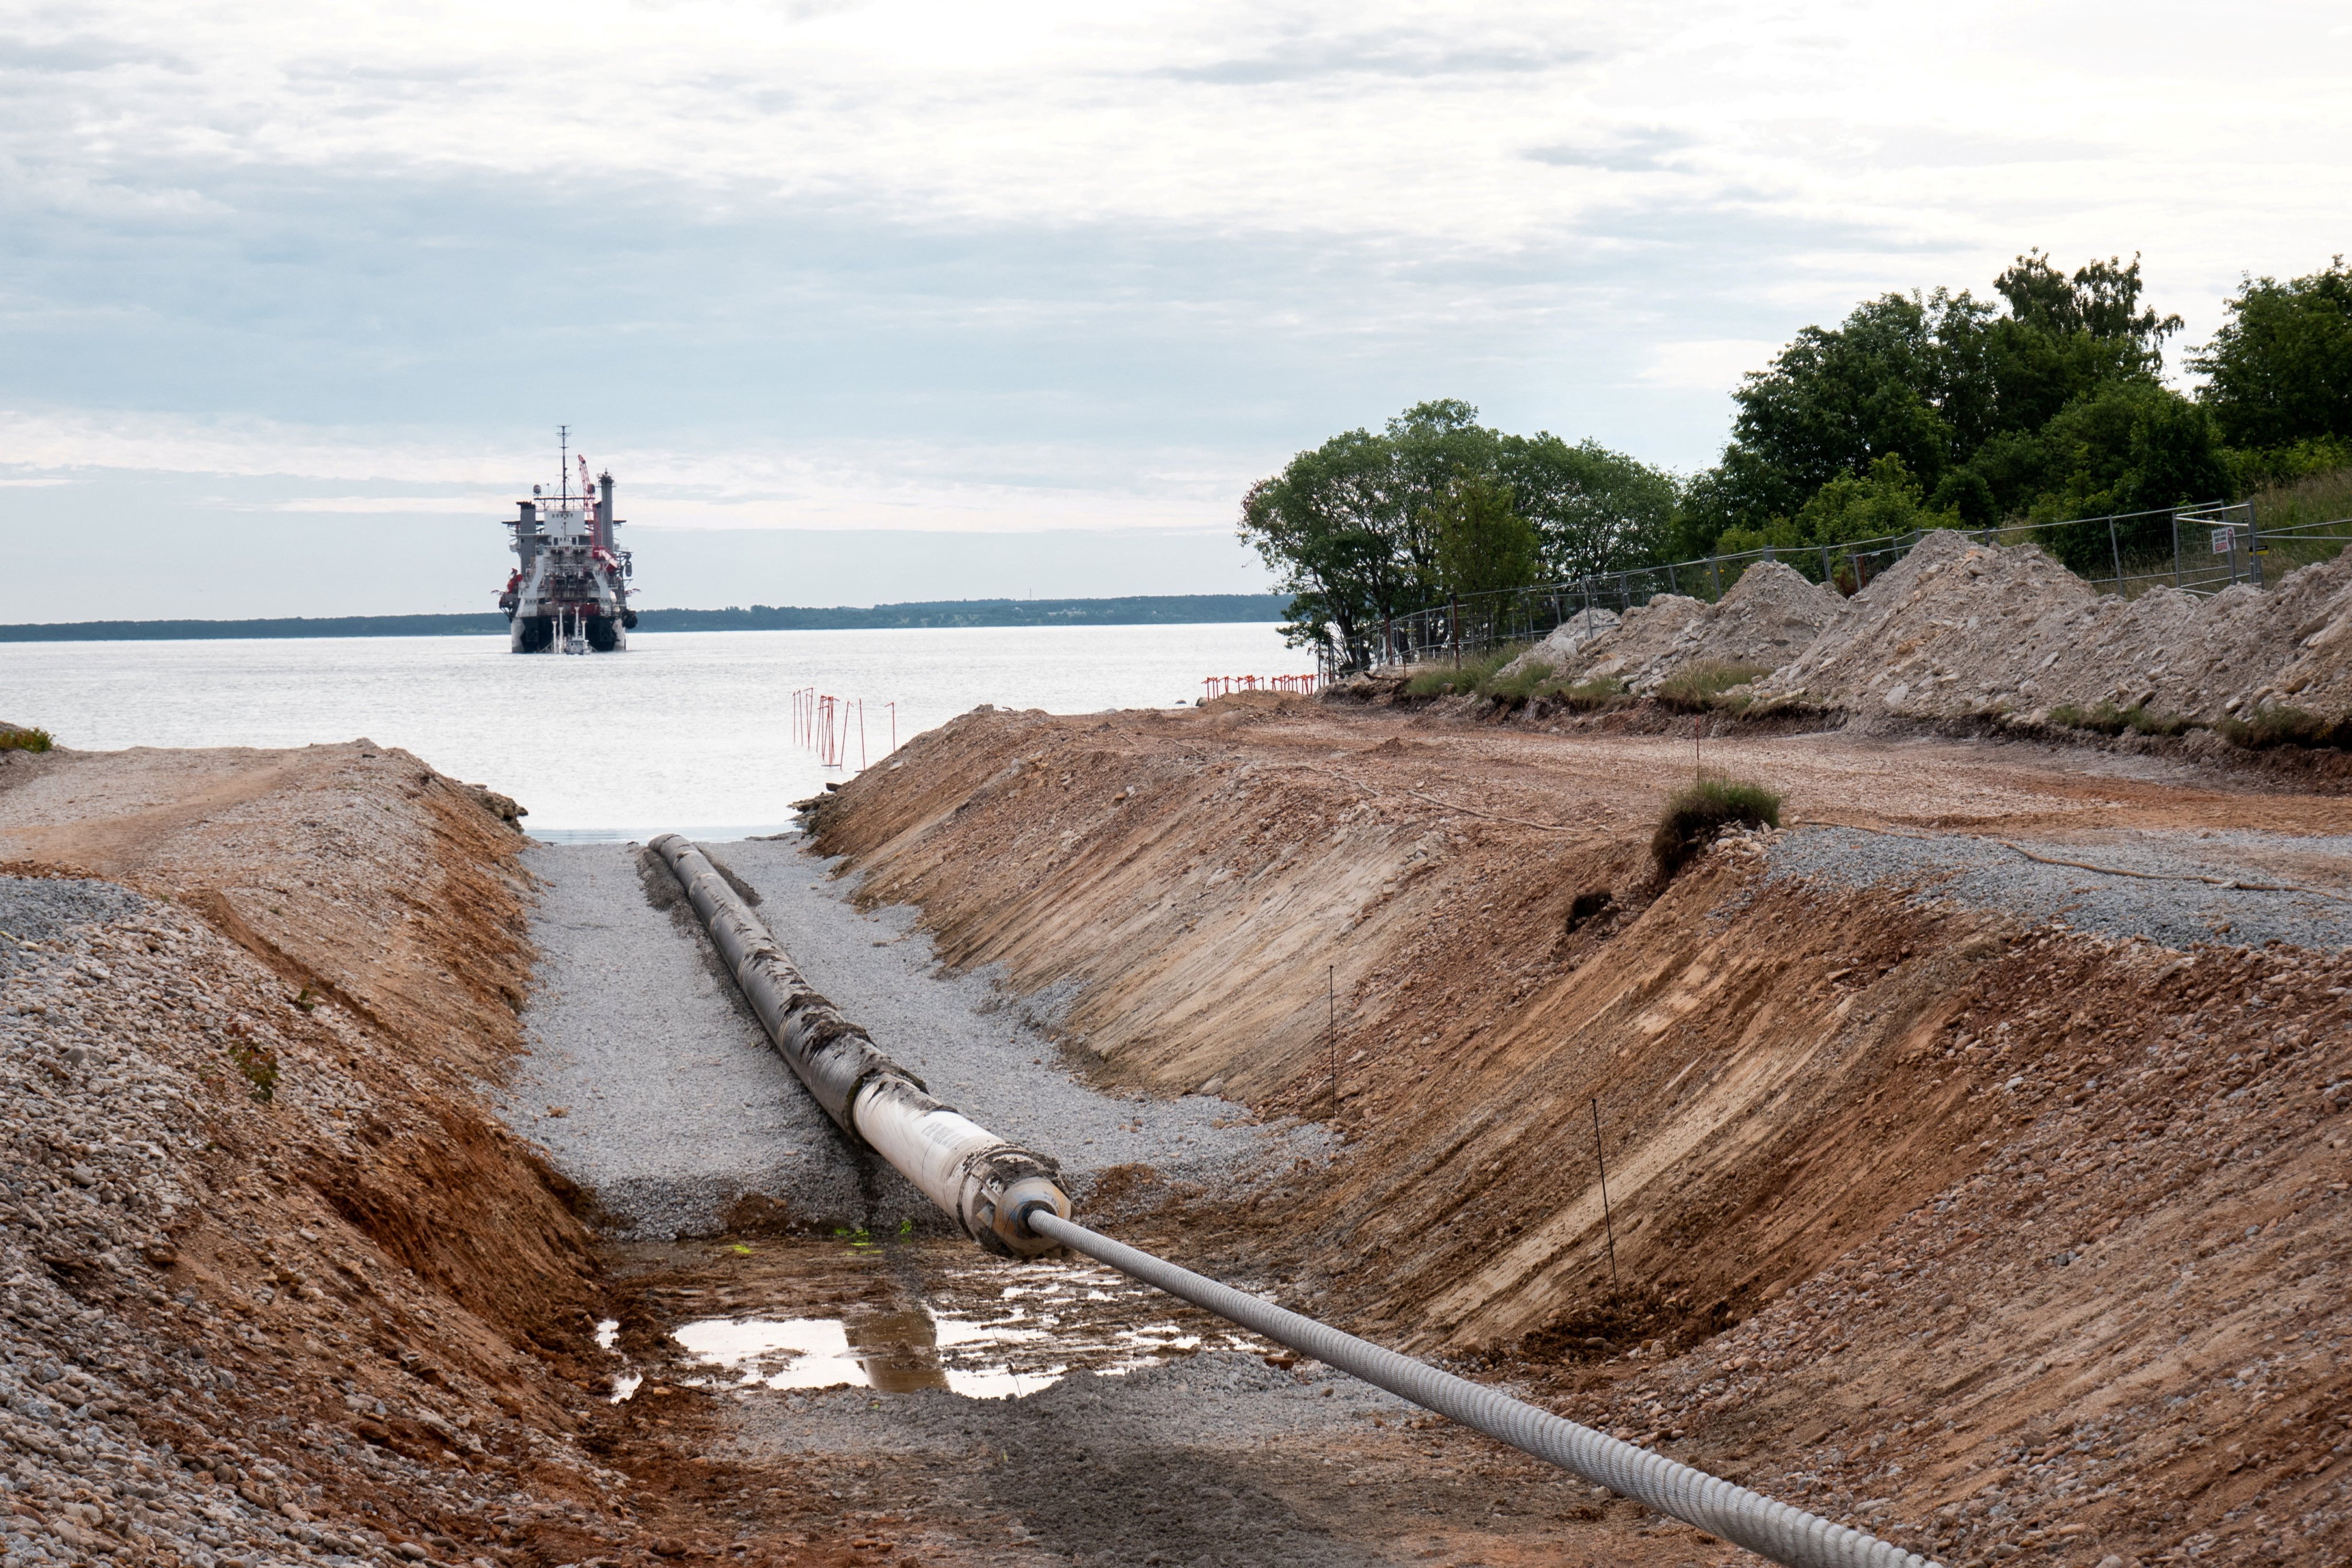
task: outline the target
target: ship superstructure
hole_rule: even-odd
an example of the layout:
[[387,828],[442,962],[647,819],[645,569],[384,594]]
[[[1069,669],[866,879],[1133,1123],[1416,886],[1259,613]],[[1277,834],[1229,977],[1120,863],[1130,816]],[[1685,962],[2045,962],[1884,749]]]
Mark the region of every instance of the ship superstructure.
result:
[[[591,480],[586,458],[569,452],[567,427],[560,429],[560,480],[555,497],[535,484],[532,500],[520,502],[518,517],[505,521],[515,535],[509,543],[519,563],[498,600],[510,622],[510,652],[624,652],[628,630],[635,626],[638,615],[626,605],[634,565],[630,552],[615,548],[614,531],[623,523],[614,513],[614,481],[608,471]],[[578,494],[572,493],[576,460]]]

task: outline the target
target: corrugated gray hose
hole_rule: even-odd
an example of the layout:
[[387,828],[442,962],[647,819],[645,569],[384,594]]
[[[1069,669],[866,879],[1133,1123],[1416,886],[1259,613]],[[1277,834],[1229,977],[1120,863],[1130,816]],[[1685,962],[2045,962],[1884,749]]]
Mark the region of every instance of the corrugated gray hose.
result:
[[1038,1234],[1381,1388],[1790,1568],[1938,1568],[1929,1558],[1773,1500],[1292,1312],[1107,1237],[1040,1206],[1022,1217]]

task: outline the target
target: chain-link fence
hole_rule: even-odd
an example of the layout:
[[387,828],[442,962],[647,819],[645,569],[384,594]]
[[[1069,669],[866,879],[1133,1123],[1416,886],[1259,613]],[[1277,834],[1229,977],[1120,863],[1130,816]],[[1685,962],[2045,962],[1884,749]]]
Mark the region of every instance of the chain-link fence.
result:
[[[1512,644],[1536,641],[1578,615],[1601,609],[1618,615],[1667,593],[1715,602],[1757,561],[1774,560],[1851,596],[1897,562],[1927,535],[1916,531],[1843,543],[1768,548],[1632,569],[1505,592],[1460,597],[1367,627],[1359,647],[1323,650],[1324,679],[1388,665],[1454,661]],[[2332,557],[2352,541],[2352,519],[2260,529],[2252,505],[2217,503],[1965,531],[1992,545],[2034,544],[2102,591],[2134,597],[2159,585],[2207,595],[2242,582],[2262,588],[2299,565]]]

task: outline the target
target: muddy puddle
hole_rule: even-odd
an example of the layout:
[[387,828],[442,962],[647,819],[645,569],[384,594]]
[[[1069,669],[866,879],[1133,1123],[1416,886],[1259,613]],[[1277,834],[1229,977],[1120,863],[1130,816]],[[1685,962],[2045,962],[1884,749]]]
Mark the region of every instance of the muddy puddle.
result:
[[625,1402],[650,1380],[751,1398],[840,1387],[867,1388],[884,1395],[940,1389],[979,1400],[1034,1394],[1076,1370],[1115,1376],[1210,1350],[1276,1354],[1277,1347],[1085,1259],[1015,1262],[990,1258],[967,1244],[929,1240],[737,1240],[625,1249],[619,1262],[634,1300],[622,1316],[599,1324],[598,1341],[614,1358],[609,1398]]

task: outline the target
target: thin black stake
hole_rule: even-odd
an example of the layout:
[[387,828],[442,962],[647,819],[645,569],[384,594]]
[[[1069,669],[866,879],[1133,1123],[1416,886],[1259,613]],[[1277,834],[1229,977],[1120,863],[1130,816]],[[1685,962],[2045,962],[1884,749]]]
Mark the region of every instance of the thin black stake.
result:
[[1327,1031],[1331,1068],[1331,1113],[1334,1123],[1338,1122],[1340,1111],[1339,1081],[1340,1069],[1337,1050],[1336,1026],[1336,965],[1331,965],[1327,972]]
[[1591,1100],[1595,1137],[1596,1165],[1600,1172],[1600,1182],[1604,1208],[1604,1225],[1613,1292],[1620,1289],[1613,1244],[1613,1226],[1606,1184],[1605,1163],[1602,1157],[1601,1129],[1597,1096]]

